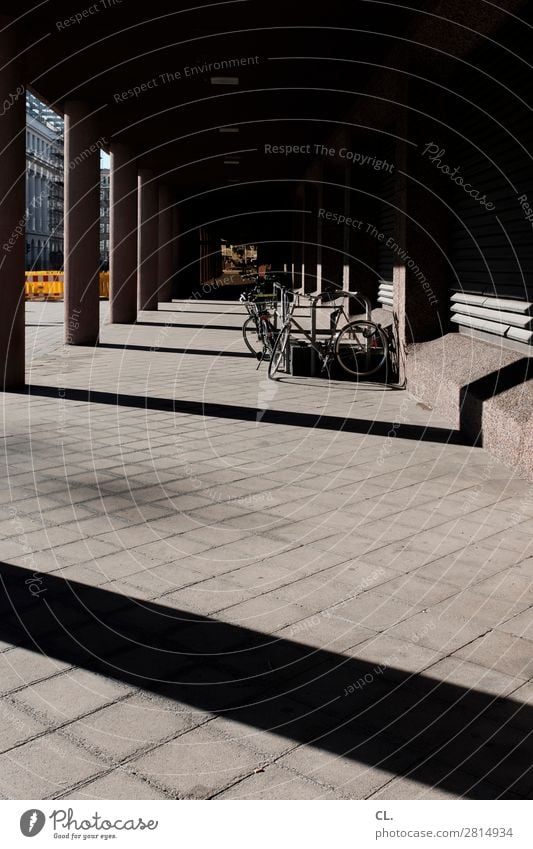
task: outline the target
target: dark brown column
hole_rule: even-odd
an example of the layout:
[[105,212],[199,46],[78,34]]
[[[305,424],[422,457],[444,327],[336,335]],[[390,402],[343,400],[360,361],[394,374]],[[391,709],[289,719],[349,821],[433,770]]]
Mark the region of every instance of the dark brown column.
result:
[[303,288],[304,282],[304,276],[302,273],[302,267],[305,274],[305,251],[304,247],[305,233],[304,227],[305,205],[305,190],[303,184],[299,187],[296,199],[295,208],[299,211],[295,214],[294,247],[293,253],[294,271],[294,289],[299,289]]
[[158,190],[151,171],[143,168],[138,175],[138,261],[137,276],[138,306],[139,310],[157,310],[158,300],[157,293],[158,271]]
[[201,227],[197,232],[198,257],[198,261],[196,273],[196,284],[200,286],[203,282],[204,268],[204,247],[203,243],[204,239],[204,232]]
[[306,184],[305,194],[306,202],[306,209],[310,211],[304,215],[304,258],[305,271],[304,280],[304,292],[309,293],[316,292],[317,282],[317,253],[318,231],[318,188],[316,183],[311,182]]
[[158,243],[158,302],[169,302],[172,298],[173,252],[172,238],[173,234],[173,217],[172,196],[168,186],[160,185],[159,190]]
[[[344,179],[345,185],[345,195],[344,212],[348,222],[344,226],[344,246],[343,289],[357,292],[369,298],[372,306],[377,306],[378,281],[377,266],[377,247],[379,243],[377,239],[368,234],[368,229],[377,218],[376,213],[377,201],[369,194],[357,191],[359,183],[354,177],[354,170],[351,164],[346,166]],[[356,312],[362,312],[360,304],[352,301],[351,306]],[[377,193],[380,189],[371,184],[370,188]]]
[[110,318],[112,323],[134,323],[137,316],[137,170],[129,149],[121,144],[112,144],[111,149],[110,177]]
[[317,210],[316,233],[316,240],[317,244],[316,251],[317,260],[316,271],[316,285],[315,290],[318,294],[322,291],[323,269],[324,254],[323,247],[323,238],[324,240],[322,210],[323,210],[324,196],[323,176],[322,169],[319,169],[317,179]]
[[180,240],[181,224],[181,212],[179,206],[175,205],[172,208],[172,273],[173,275],[171,291],[171,295],[179,296],[180,281],[178,275],[178,271],[180,263],[180,250],[181,244]]
[[99,269],[100,257],[99,234],[100,204],[100,148],[96,122],[88,106],[80,101],[68,101],[65,105],[65,121],[64,125],[65,147],[64,167],[65,173],[64,200],[65,209],[64,222],[64,238],[65,338],[66,344],[77,345],[94,344],[99,338]]
[[324,175],[320,222],[321,226],[322,256],[322,291],[330,291],[337,288],[342,288],[343,276],[345,225],[338,222],[338,218],[344,213],[344,187],[338,173],[332,170]]
[[0,130],[2,140],[0,158],[1,201],[0,208],[0,242],[1,246],[0,265],[1,306],[0,315],[0,352],[1,388],[7,388],[23,384],[25,379],[24,366],[25,343],[24,322],[24,275],[26,214],[25,205],[25,96],[21,64],[17,57],[17,44],[12,28],[5,29],[11,20],[0,15],[0,53],[2,68],[0,76],[0,103],[13,103],[0,117]]
[[[448,282],[450,273],[448,265],[449,221],[445,204],[436,199],[444,192],[437,180],[438,175],[421,159],[419,148],[412,149],[404,142],[397,142],[397,174],[395,202],[397,206],[394,237],[388,245],[394,256],[394,311],[397,318],[402,374],[408,347],[414,343],[427,341],[441,336],[447,326],[449,310]],[[427,135],[420,119],[406,119],[399,134],[422,143]]]

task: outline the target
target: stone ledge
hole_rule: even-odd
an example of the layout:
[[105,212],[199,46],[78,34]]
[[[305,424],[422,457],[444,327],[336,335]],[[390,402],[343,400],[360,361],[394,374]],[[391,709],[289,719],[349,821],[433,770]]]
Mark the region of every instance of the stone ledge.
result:
[[459,334],[451,333],[432,341],[408,346],[406,361],[407,386],[410,393],[448,418],[452,424],[500,459],[515,468],[520,475],[533,481],[533,381],[533,358],[508,349]]

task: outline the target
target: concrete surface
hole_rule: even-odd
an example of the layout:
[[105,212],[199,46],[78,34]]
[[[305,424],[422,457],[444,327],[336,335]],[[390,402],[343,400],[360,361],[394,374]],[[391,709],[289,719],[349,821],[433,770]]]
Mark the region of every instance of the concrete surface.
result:
[[533,358],[499,346],[497,338],[493,344],[453,332],[430,342],[410,346],[406,360],[408,386],[412,394],[444,415],[473,440],[477,440],[493,455],[508,464],[529,481],[533,480]]
[[533,500],[531,486],[482,449],[465,445],[451,422],[402,392],[370,384],[332,383],[304,378],[270,382],[243,348],[240,308],[232,302],[197,301],[162,304],[158,313],[143,313],[135,327],[103,325],[100,348],[62,348],[61,304],[30,305],[28,391],[3,395],[4,451],[0,510],[2,599],[0,642],[1,717],[0,794],[6,798],[285,798],[531,798],[533,787],[530,742],[533,694]]

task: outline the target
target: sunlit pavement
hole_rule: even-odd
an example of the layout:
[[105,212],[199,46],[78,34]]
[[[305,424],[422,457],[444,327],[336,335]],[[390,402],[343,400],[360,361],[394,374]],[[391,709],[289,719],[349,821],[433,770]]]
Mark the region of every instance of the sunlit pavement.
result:
[[162,304],[158,313],[142,313],[136,326],[103,326],[99,348],[62,347],[62,303],[28,305],[28,389],[3,395],[2,579],[0,791],[5,798],[467,798],[532,797],[530,731],[533,690],[533,487],[481,449],[470,447],[444,421],[404,392],[376,385],[288,377],[274,384],[246,352],[241,335],[242,311],[235,303],[196,300]]

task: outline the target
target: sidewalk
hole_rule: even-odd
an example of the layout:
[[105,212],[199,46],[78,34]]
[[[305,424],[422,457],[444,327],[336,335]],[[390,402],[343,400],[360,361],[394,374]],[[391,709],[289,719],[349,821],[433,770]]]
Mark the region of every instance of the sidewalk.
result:
[[238,304],[202,300],[161,305],[158,313],[142,313],[136,327],[104,325],[99,348],[62,348],[62,304],[32,304],[28,347],[34,358],[28,371],[29,392],[3,394],[4,464],[0,505],[2,578],[0,794],[5,798],[289,798],[531,798],[533,787],[530,735],[533,715],[533,488],[481,449],[466,446],[447,422],[404,393],[369,384],[290,378],[275,384],[246,352],[240,331],[243,315]]

